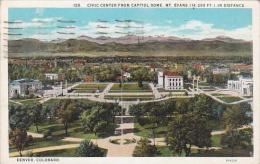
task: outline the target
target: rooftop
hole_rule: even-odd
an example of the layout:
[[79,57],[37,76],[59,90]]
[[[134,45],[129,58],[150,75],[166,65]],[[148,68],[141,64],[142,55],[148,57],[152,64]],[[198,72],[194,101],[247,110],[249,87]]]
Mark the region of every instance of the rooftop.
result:
[[180,76],[177,72],[165,71],[163,72],[164,76]]
[[10,83],[13,84],[19,84],[17,83],[21,84],[24,83],[37,82],[41,82],[38,80],[31,79],[25,78],[22,79],[14,80]]

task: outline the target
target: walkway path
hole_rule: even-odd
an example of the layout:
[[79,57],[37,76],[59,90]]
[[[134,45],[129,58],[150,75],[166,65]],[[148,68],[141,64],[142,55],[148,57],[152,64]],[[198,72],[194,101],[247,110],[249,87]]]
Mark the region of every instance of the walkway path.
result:
[[105,96],[109,91],[112,87],[113,85],[113,83],[109,83],[100,95],[99,97],[100,99],[104,99]]
[[49,97],[47,98],[43,98],[43,99],[39,101],[39,103],[43,103],[55,97]]
[[23,105],[23,104],[17,101],[16,101],[9,99],[10,102],[15,103],[19,105]]
[[211,94],[206,92],[202,90],[199,91],[210,97],[216,101],[217,101],[223,104],[230,105],[238,104],[244,102],[248,102],[253,101],[253,98],[248,99],[244,99],[237,101],[228,103],[220,99],[215,96],[211,95]]
[[159,92],[156,87],[155,88],[153,83],[149,83],[149,85],[152,90],[155,97],[155,99],[157,99],[161,98],[161,94]]

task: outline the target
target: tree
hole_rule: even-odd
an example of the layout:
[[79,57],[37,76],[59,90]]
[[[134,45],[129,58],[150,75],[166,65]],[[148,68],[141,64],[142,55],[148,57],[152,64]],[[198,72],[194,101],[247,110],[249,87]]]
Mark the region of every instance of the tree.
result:
[[253,148],[252,142],[252,138],[253,134],[252,128],[248,128],[250,129],[236,130],[230,130],[222,136],[221,140],[221,144],[226,146],[231,149],[231,155],[234,156],[234,151],[235,153],[236,148],[251,149]]
[[239,131],[239,135],[240,141],[239,146],[240,146],[244,149],[251,149],[252,151],[253,147],[252,139],[253,137],[253,129],[251,128],[246,128],[248,129],[243,129]]
[[80,80],[78,71],[77,70],[69,69],[65,72],[66,81],[67,80],[70,82],[76,82]]
[[209,97],[205,95],[201,94],[198,94],[200,95],[196,95],[192,100],[192,103],[190,103],[190,108],[191,108],[190,110],[192,111],[200,114],[203,115],[209,119],[213,118],[213,116],[212,105],[214,101]]
[[141,87],[143,87],[143,81],[147,80],[151,80],[152,79],[148,77],[151,77],[148,75],[150,75],[148,70],[145,68],[139,68],[133,71],[133,79],[137,81],[138,82],[138,86]]
[[39,132],[38,125],[42,120],[42,104],[38,103],[36,104],[35,104],[31,106],[27,106],[29,109],[29,113],[32,120],[36,128],[37,133]]
[[192,141],[192,129],[190,119],[191,119],[190,115],[184,114],[176,114],[175,117],[172,122],[169,123],[168,127],[168,131],[166,139],[167,144],[171,150],[175,151],[180,157],[184,150],[187,157],[190,153],[190,152]]
[[207,148],[211,146],[211,128],[207,126],[208,118],[204,115],[202,115],[196,112],[189,112],[187,113],[182,113],[184,114],[177,113],[174,115],[174,119],[170,123],[168,126],[168,131],[166,139],[167,144],[170,146],[170,149],[175,151],[180,157],[184,151],[185,152],[185,156],[189,156],[191,153],[191,146],[194,145],[200,147],[205,147]]
[[146,138],[141,138],[141,139],[138,143],[138,144],[135,149],[133,155],[133,156],[138,157],[148,157],[157,156],[159,153],[156,148],[155,146],[149,144],[150,141]]
[[29,111],[29,109],[24,107],[25,106],[17,105],[13,105],[9,106],[9,125],[11,129],[16,129],[14,128],[23,129],[27,129],[31,126],[32,122],[30,118]]
[[95,136],[97,133],[101,133],[106,131],[107,129],[107,122],[103,121],[99,121],[94,127],[93,132],[94,130]]
[[114,124],[114,118],[115,114],[119,112],[117,107],[113,106],[107,106],[106,108],[100,105],[95,105],[97,106],[94,106],[89,110],[84,111],[81,115],[80,118],[81,118],[82,126],[86,132],[94,132],[96,136],[97,134],[98,133],[104,133],[110,131]]
[[224,144],[226,144],[232,151],[232,157],[234,153],[234,149],[239,145],[241,141],[240,135],[238,128],[244,125],[248,125],[252,120],[252,118],[247,115],[247,111],[248,113],[250,110],[250,108],[244,104],[240,104],[242,105],[236,105],[228,106],[226,110],[223,115],[223,122],[225,129],[226,127],[227,133],[222,138],[221,142]]
[[26,129],[15,128],[12,130],[11,131],[9,135],[11,145],[12,143],[15,146],[21,157],[22,155],[22,151],[23,151],[25,146],[27,142],[27,134]]
[[140,120],[143,116],[145,112],[144,113],[143,106],[142,104],[133,104],[135,105],[131,105],[129,110],[129,114],[133,116],[135,116],[133,117],[137,120],[135,121],[139,122],[141,125]]
[[74,117],[73,117],[75,112],[76,112],[75,106],[73,102],[69,100],[70,101],[65,101],[61,106],[58,111],[58,116],[60,119],[61,123],[63,123],[65,132],[65,135],[68,136],[68,131],[69,123],[71,123],[72,122]]
[[[80,118],[81,118],[82,127],[83,127],[85,131],[92,131],[90,132],[94,131],[94,128],[98,121],[98,110],[88,110],[90,111],[85,111],[81,114]],[[93,106],[92,109],[94,108]]]
[[60,106],[58,103],[54,103],[52,104],[47,104],[43,106],[42,111],[42,115],[46,117],[48,120],[50,122],[54,120],[54,118],[58,116],[57,111],[59,110]]
[[76,150],[76,156],[81,157],[101,157],[105,156],[105,155],[104,151],[90,141],[86,140],[85,140],[81,142],[79,147]]
[[247,113],[251,111],[250,107],[249,107],[244,104],[240,104],[242,105],[234,105],[228,106],[226,110],[223,114],[223,122],[224,128],[225,126],[227,130],[234,130],[242,126],[243,125],[248,125],[252,120],[252,119]]
[[146,113],[148,118],[149,122],[152,123],[152,135],[154,142],[156,137],[156,133],[155,131],[158,126],[164,123],[165,123],[165,121],[170,114],[171,110],[170,108],[167,108],[167,103],[162,106],[161,104],[157,103],[150,103],[150,107],[148,109]]

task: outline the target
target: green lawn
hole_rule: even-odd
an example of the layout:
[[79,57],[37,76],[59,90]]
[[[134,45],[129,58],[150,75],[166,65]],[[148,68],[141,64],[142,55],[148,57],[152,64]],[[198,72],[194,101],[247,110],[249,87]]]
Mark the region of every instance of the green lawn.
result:
[[122,84],[122,87],[120,87],[120,84],[116,83],[118,84],[113,84],[112,88],[111,88],[110,92],[151,92],[151,90],[149,86],[149,85],[144,83],[143,86],[144,87],[139,87],[137,83],[126,83]]
[[[191,156],[194,157],[232,157],[231,149],[223,148],[225,149],[217,150],[208,150],[207,152],[203,151],[200,151],[200,152],[196,150],[193,150]],[[233,156],[236,157],[250,157],[250,150],[235,149],[234,152]]]
[[48,152],[35,153],[34,155],[38,157],[75,157],[76,148],[72,148],[70,149],[58,150],[46,151]]
[[[135,130],[134,128],[134,133],[139,136],[146,137],[152,137],[152,124],[146,124],[142,126],[137,122],[135,122],[134,126]],[[167,132],[167,125],[163,126],[160,126],[156,128],[155,129],[156,137],[165,137],[165,136]],[[219,124],[221,123],[215,120],[212,120],[208,122],[208,126],[209,126],[214,130],[221,130],[222,128],[221,124]]]
[[[43,103],[43,105],[52,105],[57,104],[64,101],[68,100],[71,98],[65,99],[58,99],[52,98],[54,99],[51,99]],[[75,99],[75,101],[78,101],[82,103],[94,103],[96,102],[86,99],[82,99],[78,98],[80,99]]]
[[199,86],[209,86],[210,84],[206,82],[199,82]]
[[243,96],[243,98],[248,98],[246,99],[251,98],[254,96]]
[[[38,103],[41,99],[42,101],[42,98],[35,98],[31,99],[10,99],[19,103],[22,103],[24,105],[30,105]],[[16,104],[16,105],[18,104],[9,101],[9,103]]]
[[[38,138],[34,138],[32,142],[28,144],[25,148],[25,150],[27,150],[31,149],[44,147],[55,146],[70,144],[74,144],[78,142],[61,141],[63,140],[53,138],[53,139]],[[16,147],[11,146],[10,147],[9,151],[12,152],[18,151],[14,148]]]
[[183,93],[179,92],[175,92],[177,93],[171,92],[167,95],[170,96],[185,96],[186,94],[185,92],[181,92]]
[[[195,149],[192,149],[191,152],[191,157],[230,157],[232,156],[231,149],[223,148],[225,149],[217,150],[209,150],[207,151],[203,150],[199,151]],[[157,149],[159,151],[159,155],[157,156],[164,157],[172,157],[177,156],[175,152],[170,150],[168,146],[158,146]],[[250,150],[248,150],[236,149],[234,152],[234,157],[250,157]]]
[[[89,90],[83,89],[75,89],[77,90],[73,90],[73,93],[94,93],[98,90],[96,89],[87,89]],[[103,92],[101,91],[99,90],[99,92]]]
[[74,92],[77,93],[92,93],[97,91],[95,90],[99,90],[101,92],[106,88],[107,84],[108,83],[83,83],[85,84],[80,84],[73,88]]
[[19,102],[25,105],[32,105],[39,102],[41,99],[42,98],[37,98],[39,99],[31,99],[20,101]]
[[243,100],[239,97],[231,96],[226,96],[224,97],[216,97],[219,99],[225,102],[229,103],[238,101]]
[[[135,135],[137,135],[143,137],[153,137],[152,132],[153,128],[152,130],[152,126],[151,124],[147,124],[142,126],[138,123],[135,123],[134,126],[135,129],[134,130]],[[155,137],[157,138],[161,137],[165,137],[165,135],[167,131],[167,126],[163,126],[155,128]]]
[[227,94],[214,93],[210,95],[215,96],[223,96]]
[[[69,137],[74,137],[87,139],[91,139],[102,138],[102,137],[98,135],[96,137],[93,131],[93,133],[84,133],[84,131],[81,127],[81,125],[80,121],[76,121],[70,124],[69,123],[68,133]],[[54,122],[50,123],[46,123],[40,124],[39,129],[39,133],[46,133],[48,130],[49,128],[52,132],[52,136],[59,137],[65,137],[65,132],[63,124]],[[36,132],[35,126],[31,126],[29,129],[30,132]],[[107,135],[109,135],[108,133]]]
[[221,143],[221,139],[222,135],[214,135],[212,136],[211,137],[211,142],[212,140],[211,144],[212,142],[212,147],[222,147]]
[[[75,152],[76,152],[76,148],[72,148],[70,149],[58,150],[46,151],[48,152],[35,153],[35,156],[40,157],[76,157]],[[104,153],[106,157],[107,151],[107,149],[99,148],[104,152]]]
[[157,146],[157,150],[159,151],[159,156],[162,157],[168,157],[177,156],[174,152],[170,150],[168,146]]

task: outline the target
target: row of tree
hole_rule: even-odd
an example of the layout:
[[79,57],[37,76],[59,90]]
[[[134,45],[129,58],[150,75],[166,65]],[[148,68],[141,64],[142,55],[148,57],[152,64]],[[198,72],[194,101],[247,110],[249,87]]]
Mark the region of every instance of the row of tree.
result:
[[9,126],[10,136],[9,134],[10,143],[16,147],[17,151],[22,155],[22,151],[27,143],[27,131],[33,124],[37,132],[40,132],[38,127],[42,122],[49,121],[50,123],[54,121],[62,124],[64,128],[64,132],[65,136],[68,136],[68,130],[72,122],[80,119],[82,124],[82,129],[86,132],[91,132],[103,134],[104,133],[113,131],[115,127],[115,116],[121,112],[121,108],[116,104],[103,103],[99,103],[87,101],[67,99],[68,100],[63,100],[51,102],[43,105],[39,103],[35,103],[26,105],[17,105],[11,104],[9,107]]
[[[222,138],[223,144],[228,145],[228,147],[232,149],[232,154],[233,156],[233,151],[239,143],[244,143],[244,145],[250,145],[251,138],[249,137],[241,136],[243,134],[237,129],[244,125],[248,125],[252,120],[248,114],[251,110],[250,105],[243,103],[239,105],[225,106],[220,104],[216,104],[211,98],[203,95],[198,95],[191,99],[169,100],[162,102],[133,105],[130,110],[130,114],[134,116],[137,122],[142,125],[145,124],[151,124],[152,137],[155,141],[156,134],[155,129],[161,126],[167,126],[167,133],[165,136],[167,144],[171,150],[180,156],[184,154],[187,156],[191,156],[191,147],[196,146],[200,148],[207,148],[211,147],[211,134],[213,127],[209,124],[213,120],[218,121],[227,132]],[[242,140],[241,138],[250,138],[250,140]],[[236,136],[240,133],[240,137]],[[234,140],[237,138],[236,143]]]

